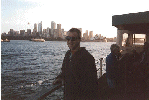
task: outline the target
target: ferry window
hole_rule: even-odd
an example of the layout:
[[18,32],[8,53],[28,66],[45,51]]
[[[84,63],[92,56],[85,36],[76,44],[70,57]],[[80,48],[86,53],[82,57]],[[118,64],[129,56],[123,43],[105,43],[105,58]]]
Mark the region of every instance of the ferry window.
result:
[[145,39],[146,35],[144,34],[133,34],[133,45],[144,45],[144,43],[146,40]]
[[126,45],[127,37],[128,39],[128,34],[126,33],[123,34],[122,46],[125,46]]

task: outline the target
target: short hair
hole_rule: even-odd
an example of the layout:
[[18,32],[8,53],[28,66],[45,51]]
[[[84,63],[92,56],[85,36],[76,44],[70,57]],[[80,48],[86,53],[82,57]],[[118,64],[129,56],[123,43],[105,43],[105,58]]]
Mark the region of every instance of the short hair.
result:
[[81,31],[79,29],[75,28],[71,28],[68,32],[76,32],[78,34],[78,38],[81,39]]
[[111,52],[113,49],[114,47],[115,49],[115,47],[120,49],[120,47],[116,44],[112,44],[110,48]]

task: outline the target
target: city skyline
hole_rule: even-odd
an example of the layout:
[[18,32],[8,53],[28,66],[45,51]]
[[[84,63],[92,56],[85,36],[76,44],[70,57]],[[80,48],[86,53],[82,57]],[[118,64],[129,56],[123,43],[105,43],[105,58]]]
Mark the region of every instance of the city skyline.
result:
[[[23,30],[25,31],[24,32],[28,33],[29,30],[31,34],[37,33],[38,31],[39,34],[46,33],[50,33],[48,32],[50,28],[51,32],[51,35],[54,35],[54,31],[53,33],[54,29],[60,29],[65,31],[66,33],[68,30],[61,29],[61,24],[56,24],[56,22],[52,21],[51,22],[51,27],[48,27],[44,29],[42,27],[42,21],[38,22],[40,23],[33,23],[35,24],[31,26],[34,26],[33,29],[28,28],[28,29],[25,30],[26,29],[16,30],[12,29],[14,28],[10,29],[9,30],[7,33],[5,32],[2,33],[11,34],[9,32],[13,31],[18,33],[19,35],[20,33],[20,31]],[[78,28],[81,32],[81,36],[85,33],[87,33],[89,37],[90,33],[92,33],[92,36],[91,37],[95,36],[97,34],[93,35],[93,31],[87,30],[84,32],[82,32],[82,28]]]
[[[24,30],[17,30],[9,29],[11,30],[7,33],[5,33],[5,32],[1,34],[4,36],[35,36],[39,37],[38,36],[42,37],[51,38],[60,38],[65,39],[63,38],[67,35],[67,31],[64,31],[64,29],[61,29],[61,24],[60,24],[55,25],[57,24],[53,21],[51,21],[51,25],[50,29],[48,26],[47,29],[42,29],[42,20],[41,22],[37,24],[38,23],[34,23],[34,29],[27,29],[27,31],[23,29]],[[94,31],[88,31],[87,29],[85,33],[82,33],[82,28],[78,28],[81,32],[81,38],[82,36],[85,40],[89,40],[94,37],[93,32]],[[100,36],[99,35],[96,34],[96,36]],[[38,31],[37,29],[38,26]],[[100,35],[101,38],[101,33]]]
[[[76,1],[63,0],[63,1],[58,0],[54,1],[48,0],[50,1],[42,0],[1,0],[1,33],[10,31],[10,29],[19,30],[25,30],[30,29],[33,31],[34,27],[34,23],[40,23],[41,20],[42,22],[42,29],[46,29],[46,28],[51,26],[51,21],[55,21],[57,24],[61,24],[62,26],[61,28],[67,31],[71,28],[74,27],[78,28],[82,28],[82,32],[83,34],[86,30],[93,31],[94,36],[95,35],[97,34],[101,34],[105,37],[116,37],[117,33],[117,29],[116,28],[112,26],[112,16],[115,15],[119,15],[124,14],[141,12],[148,11],[149,9],[147,3],[144,3],[147,1],[142,1],[140,2],[132,0],[132,1],[127,2],[127,0],[125,2],[121,3],[121,2],[117,0],[110,1],[103,1],[99,2],[98,0],[86,1],[82,0]],[[139,6],[142,5],[144,6]]]

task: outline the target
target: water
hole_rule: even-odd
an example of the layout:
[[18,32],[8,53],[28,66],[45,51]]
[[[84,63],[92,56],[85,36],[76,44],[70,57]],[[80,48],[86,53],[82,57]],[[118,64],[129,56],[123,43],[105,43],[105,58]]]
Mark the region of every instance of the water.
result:
[[[54,41],[38,42],[34,42],[26,40],[12,40],[9,42],[2,42],[1,45],[1,92],[2,100],[10,100],[18,99],[18,100],[27,98],[27,97],[36,92],[40,90],[42,87],[52,83],[55,77],[59,74],[60,70],[63,60],[65,54],[68,49],[66,42],[60,41]],[[94,57],[97,64],[96,68],[99,68],[98,60],[103,57],[104,59],[110,52],[110,45],[114,43],[115,42],[107,42],[109,43],[101,42],[81,42],[81,46],[86,47],[86,48]],[[53,100],[59,97],[62,97],[62,89],[59,89],[59,90],[52,94],[47,97],[47,99],[52,98]],[[103,68],[103,74],[105,71],[105,65]]]

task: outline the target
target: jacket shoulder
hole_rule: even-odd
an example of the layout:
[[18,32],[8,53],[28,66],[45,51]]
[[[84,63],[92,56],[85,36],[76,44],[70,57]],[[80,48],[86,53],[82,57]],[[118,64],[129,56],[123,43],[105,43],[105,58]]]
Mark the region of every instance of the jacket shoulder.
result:
[[91,59],[91,58],[94,59],[94,57],[88,52],[89,51],[84,48],[81,52],[81,53],[83,57]]

